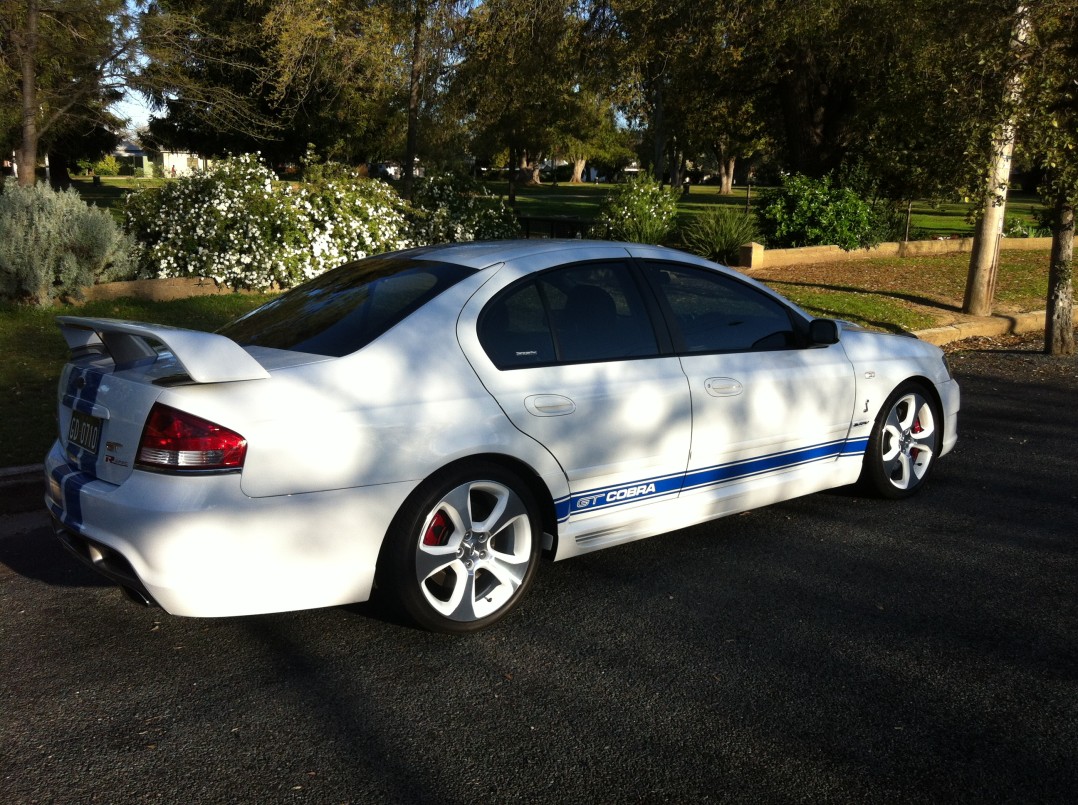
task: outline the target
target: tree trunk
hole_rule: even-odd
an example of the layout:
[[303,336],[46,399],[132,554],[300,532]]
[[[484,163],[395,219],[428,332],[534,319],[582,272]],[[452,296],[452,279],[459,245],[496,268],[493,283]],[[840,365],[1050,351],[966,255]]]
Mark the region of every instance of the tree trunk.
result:
[[1072,262],[1073,256],[1074,221],[1075,204],[1060,198],[1054,207],[1053,238],[1050,261],[1045,333],[1045,352],[1054,355],[1070,355],[1075,353],[1073,310],[1074,299]]
[[36,95],[36,64],[39,12],[38,0],[27,0],[27,26],[24,39],[20,46],[16,45],[20,63],[22,99],[21,144],[17,155],[18,169],[18,182],[21,187],[33,186],[36,181],[36,169],[39,135],[37,124],[38,105]]
[[682,157],[680,152],[677,148],[675,140],[675,144],[672,150],[669,161],[670,183],[670,187],[677,188],[681,186],[681,179]]
[[730,157],[720,163],[720,174],[721,180],[720,195],[732,195],[733,180],[736,158]]
[[[999,248],[1004,219],[1006,201],[1015,141],[1016,122],[1013,114],[995,130],[992,140],[992,162],[988,170],[985,206],[977,225],[970,260],[963,310],[967,314],[982,316],[992,315],[999,258]],[[1028,39],[1030,29],[1029,14],[1021,4],[1017,9],[1011,43],[1012,50],[1022,47]],[[1007,79],[1006,98],[1014,104],[1021,98],[1021,74],[1013,73]]]
[[50,183],[53,188],[59,190],[64,190],[71,186],[71,181],[69,172],[67,168],[67,158],[65,154],[54,152],[50,152],[47,156],[49,165],[51,169]]
[[422,97],[422,79],[425,57],[423,32],[425,28],[427,4],[424,0],[415,0],[413,21],[412,58],[409,82],[406,146],[403,169],[403,194],[406,199],[411,199],[414,181],[415,165],[418,149],[419,116]]
[[1003,206],[994,207],[989,204],[976,224],[963,305],[963,313],[976,316],[988,316],[992,314],[1002,223]]
[[575,184],[583,183],[583,174],[586,164],[586,159],[573,159],[573,171],[570,183]]
[[516,149],[511,145],[509,150],[508,191],[508,205],[515,208],[516,202],[516,178],[517,174],[516,153]]
[[652,113],[649,120],[649,127],[652,138],[653,158],[652,172],[656,181],[662,184],[664,177],[664,163],[667,139],[665,127],[665,121],[662,90],[657,79],[652,84],[651,94],[652,98]]

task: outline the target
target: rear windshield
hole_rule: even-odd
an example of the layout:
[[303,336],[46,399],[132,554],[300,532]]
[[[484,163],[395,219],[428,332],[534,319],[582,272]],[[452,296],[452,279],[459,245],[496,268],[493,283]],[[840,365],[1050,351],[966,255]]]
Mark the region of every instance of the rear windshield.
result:
[[339,357],[359,350],[433,298],[475,270],[470,268],[404,257],[371,257],[336,268],[282,295],[218,330],[242,346],[258,346]]

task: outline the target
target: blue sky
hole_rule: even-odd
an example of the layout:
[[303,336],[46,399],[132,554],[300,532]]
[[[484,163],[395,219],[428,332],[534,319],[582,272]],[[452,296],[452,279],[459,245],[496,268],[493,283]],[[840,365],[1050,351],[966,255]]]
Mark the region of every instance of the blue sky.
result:
[[147,124],[150,111],[136,93],[128,92],[123,100],[113,106],[113,111],[117,114],[130,120],[130,128],[138,130]]

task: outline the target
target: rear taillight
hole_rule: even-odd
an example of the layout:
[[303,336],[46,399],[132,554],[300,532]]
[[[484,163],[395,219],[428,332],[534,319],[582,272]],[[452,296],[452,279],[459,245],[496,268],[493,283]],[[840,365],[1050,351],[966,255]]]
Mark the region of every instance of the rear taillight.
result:
[[248,442],[239,434],[203,419],[158,403],[152,408],[140,441],[136,462],[136,467],[159,471],[224,470],[240,469],[244,462]]

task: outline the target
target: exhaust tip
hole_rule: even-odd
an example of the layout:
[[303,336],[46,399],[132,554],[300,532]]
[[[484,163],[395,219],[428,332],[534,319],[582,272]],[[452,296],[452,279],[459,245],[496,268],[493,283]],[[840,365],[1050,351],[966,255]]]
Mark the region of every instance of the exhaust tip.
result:
[[146,595],[138,590],[123,584],[120,589],[128,600],[144,607],[151,607],[155,606],[155,602]]

